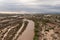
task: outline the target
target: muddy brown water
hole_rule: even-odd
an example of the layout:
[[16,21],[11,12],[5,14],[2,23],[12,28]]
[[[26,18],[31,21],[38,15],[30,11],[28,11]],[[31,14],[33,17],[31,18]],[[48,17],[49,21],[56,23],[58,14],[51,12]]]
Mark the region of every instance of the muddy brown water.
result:
[[19,36],[17,40],[33,40],[34,34],[34,22],[31,20],[24,19],[24,21],[28,21],[29,22],[26,29],[22,34],[22,35]]

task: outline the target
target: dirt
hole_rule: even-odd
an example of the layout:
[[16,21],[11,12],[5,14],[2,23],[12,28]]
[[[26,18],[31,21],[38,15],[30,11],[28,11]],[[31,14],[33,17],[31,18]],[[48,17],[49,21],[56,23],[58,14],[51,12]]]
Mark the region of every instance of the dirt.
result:
[[33,40],[34,34],[34,22],[30,20],[26,20],[26,19],[24,20],[29,22],[26,29],[22,34],[22,35],[19,36],[17,40]]

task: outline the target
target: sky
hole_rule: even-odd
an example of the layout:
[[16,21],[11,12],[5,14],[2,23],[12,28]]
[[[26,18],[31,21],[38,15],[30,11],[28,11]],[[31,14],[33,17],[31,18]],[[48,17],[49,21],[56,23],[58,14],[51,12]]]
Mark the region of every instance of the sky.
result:
[[4,12],[18,12],[22,11],[31,12],[44,13],[60,13],[60,0],[0,0],[0,13],[1,11]]

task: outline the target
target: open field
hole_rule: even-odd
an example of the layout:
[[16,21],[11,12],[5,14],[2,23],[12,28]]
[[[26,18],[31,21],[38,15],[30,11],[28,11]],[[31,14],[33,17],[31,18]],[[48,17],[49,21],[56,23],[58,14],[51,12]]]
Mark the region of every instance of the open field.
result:
[[[0,14],[0,40],[60,40],[60,15],[46,14]],[[2,15],[2,16],[1,17],[1,15]]]

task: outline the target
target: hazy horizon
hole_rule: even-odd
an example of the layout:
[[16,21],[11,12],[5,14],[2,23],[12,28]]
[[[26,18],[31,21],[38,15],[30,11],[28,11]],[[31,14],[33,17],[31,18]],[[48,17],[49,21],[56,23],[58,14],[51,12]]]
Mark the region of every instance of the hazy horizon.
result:
[[25,12],[30,12],[33,13],[31,12],[42,13],[60,13],[60,0],[0,0],[0,12],[22,12],[20,11]]

